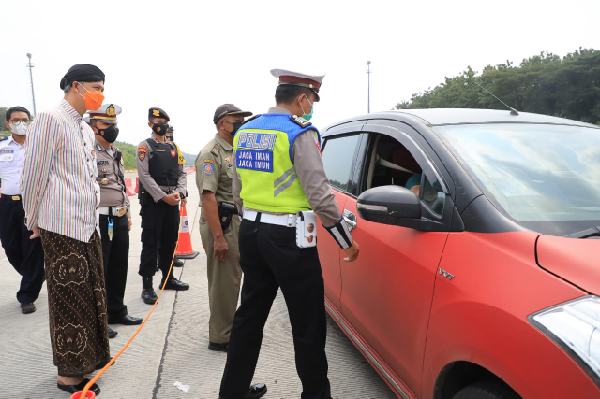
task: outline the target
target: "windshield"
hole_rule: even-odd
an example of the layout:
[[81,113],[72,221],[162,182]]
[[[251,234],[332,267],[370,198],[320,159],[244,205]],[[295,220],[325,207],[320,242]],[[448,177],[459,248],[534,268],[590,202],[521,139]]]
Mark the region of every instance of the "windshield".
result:
[[526,227],[539,231],[540,226],[554,225],[553,230],[559,233],[565,233],[600,224],[600,129],[572,126],[541,124],[504,123],[440,126],[435,128],[452,148],[490,199],[512,218]]

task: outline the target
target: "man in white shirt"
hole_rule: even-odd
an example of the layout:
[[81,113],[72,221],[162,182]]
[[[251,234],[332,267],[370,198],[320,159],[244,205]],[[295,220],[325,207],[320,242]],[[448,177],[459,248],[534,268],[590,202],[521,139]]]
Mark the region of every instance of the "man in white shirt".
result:
[[20,183],[23,167],[26,133],[31,117],[30,113],[25,107],[12,107],[7,110],[5,126],[13,135],[0,140],[0,240],[10,263],[22,277],[19,291],[16,295],[24,314],[34,313],[36,309],[34,303],[37,299],[44,280],[43,255],[41,242],[39,238],[31,238],[33,233],[27,229],[24,223],[24,213],[21,194]]

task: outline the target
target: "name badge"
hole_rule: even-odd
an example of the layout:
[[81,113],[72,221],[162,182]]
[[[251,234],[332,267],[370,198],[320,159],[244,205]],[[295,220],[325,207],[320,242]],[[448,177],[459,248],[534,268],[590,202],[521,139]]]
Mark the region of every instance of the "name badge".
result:
[[274,156],[273,152],[277,136],[276,134],[252,133],[244,132],[239,135],[237,150],[235,155],[236,161],[236,168],[246,169],[273,173]]

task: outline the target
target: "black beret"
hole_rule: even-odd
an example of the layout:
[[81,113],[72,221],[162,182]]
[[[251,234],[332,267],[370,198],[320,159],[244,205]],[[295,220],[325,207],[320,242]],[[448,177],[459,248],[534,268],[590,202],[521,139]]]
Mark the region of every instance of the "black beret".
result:
[[167,113],[162,109],[158,107],[150,107],[148,113],[148,119],[149,121],[154,118],[163,118],[167,120],[165,121],[170,121],[170,119]]
[[74,81],[85,82],[94,82],[105,81],[105,75],[97,66],[90,64],[76,64],[72,66],[61,80],[60,83],[60,88],[63,89],[69,85]]

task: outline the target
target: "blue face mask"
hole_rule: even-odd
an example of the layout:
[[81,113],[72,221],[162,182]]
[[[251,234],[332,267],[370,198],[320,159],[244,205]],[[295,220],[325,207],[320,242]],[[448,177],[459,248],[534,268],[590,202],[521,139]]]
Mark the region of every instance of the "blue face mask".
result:
[[304,109],[301,104],[301,107],[303,114],[304,112],[303,119],[305,119],[306,121],[310,121],[312,119],[313,113],[313,104],[315,103],[310,103],[310,102],[307,98],[307,102],[308,100],[311,105],[310,107],[310,111],[307,113],[305,113]]

